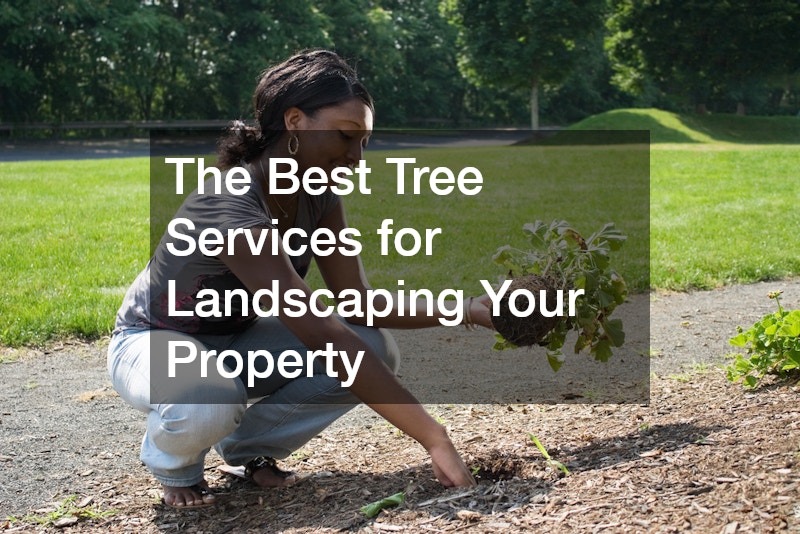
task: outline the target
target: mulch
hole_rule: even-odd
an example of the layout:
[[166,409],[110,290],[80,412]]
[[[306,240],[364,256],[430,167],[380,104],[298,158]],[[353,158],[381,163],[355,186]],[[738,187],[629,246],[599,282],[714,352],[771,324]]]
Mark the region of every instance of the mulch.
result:
[[[748,324],[775,305],[764,297],[774,288],[785,289],[785,307],[799,308],[800,279],[706,292],[650,295],[650,347],[651,369],[649,402],[645,404],[575,404],[432,404],[427,408],[445,426],[480,482],[475,489],[445,489],[435,481],[426,452],[414,441],[361,406],[281,463],[281,467],[312,475],[298,487],[267,491],[218,471],[221,459],[212,453],[207,457],[207,479],[218,494],[218,504],[210,509],[177,511],[161,504],[159,486],[138,460],[138,444],[144,428],[144,416],[125,405],[108,386],[102,343],[66,343],[43,350],[0,350],[0,467],[0,532],[191,532],[195,533],[284,532],[477,532],[712,532],[716,533],[800,531],[800,385],[795,381],[767,381],[755,392],[727,381],[720,365],[726,363],[727,340],[739,324]],[[415,343],[455,353],[469,349],[470,338],[456,344],[440,330],[397,339],[403,348]],[[359,508],[401,491],[406,501],[369,519]],[[546,447],[550,461],[534,446],[533,435]],[[534,358],[545,354],[526,352],[521,357]]]
[[[154,480],[141,468],[113,478],[90,466],[106,463],[102,457],[87,463],[86,486],[75,502],[74,524],[37,526],[31,516],[0,525],[6,532],[49,531],[74,532],[487,532],[528,531],[568,532],[681,532],[693,529],[703,532],[768,532],[800,529],[800,409],[797,383],[773,383],[754,393],[726,381],[720,369],[712,368],[674,378],[652,378],[650,405],[477,405],[437,406],[430,409],[449,429],[469,464],[479,475],[479,486],[472,489],[444,489],[434,480],[424,450],[397,429],[379,421],[361,428],[344,427],[323,433],[281,465],[314,475],[297,487],[266,491],[218,472],[219,459],[209,456],[207,478],[219,494],[217,506],[208,510],[176,511],[161,504]],[[362,505],[404,491],[405,502],[370,519],[359,511]],[[101,395],[89,401],[98,405],[120,402],[115,397]],[[549,462],[532,443],[533,434],[548,448]],[[42,506],[31,515],[43,516],[57,508],[55,504]],[[104,518],[88,518],[91,512],[114,511]],[[568,471],[567,475],[553,462],[560,462]]]

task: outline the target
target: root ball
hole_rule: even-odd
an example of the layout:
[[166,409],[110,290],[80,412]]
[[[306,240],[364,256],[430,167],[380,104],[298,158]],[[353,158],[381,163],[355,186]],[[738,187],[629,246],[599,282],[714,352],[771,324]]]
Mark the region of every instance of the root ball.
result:
[[[557,296],[557,290],[554,283],[550,280],[534,274],[530,274],[514,279],[500,302],[500,315],[492,315],[492,323],[496,330],[508,341],[518,346],[529,346],[541,344],[544,337],[565,317],[545,317],[540,312],[540,303],[536,303],[536,308],[529,316],[519,317],[512,313],[509,303],[510,297],[515,290],[522,289],[529,291],[535,299],[539,299],[543,289],[546,293],[547,303],[555,303]],[[519,294],[516,299],[516,309],[526,309],[529,304],[528,297]]]

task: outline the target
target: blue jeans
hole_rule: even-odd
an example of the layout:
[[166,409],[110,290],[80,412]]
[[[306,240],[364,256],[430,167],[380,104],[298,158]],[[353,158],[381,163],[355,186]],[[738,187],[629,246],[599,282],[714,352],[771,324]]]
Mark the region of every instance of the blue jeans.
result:
[[[320,371],[312,376],[288,380],[280,377],[262,379],[249,391],[241,378],[225,379],[211,388],[192,391],[192,404],[181,403],[151,404],[150,358],[167,358],[166,354],[151,354],[151,346],[163,346],[163,339],[194,341],[200,350],[211,349],[219,351],[231,349],[245,355],[249,350],[265,349],[276,355],[286,350],[294,350],[306,355],[307,348],[276,318],[262,318],[244,332],[230,335],[188,335],[177,331],[137,329],[124,330],[113,335],[108,351],[108,369],[114,388],[127,403],[147,414],[147,425],[141,448],[141,459],[159,482],[167,486],[188,487],[203,480],[204,459],[212,445],[229,465],[242,465],[259,456],[284,458],[302,446],[360,401],[337,380]],[[399,363],[399,351],[393,337],[385,330],[355,325],[347,325],[396,373]],[[248,399],[261,399],[248,406]],[[155,335],[161,340],[157,343],[151,343]]]

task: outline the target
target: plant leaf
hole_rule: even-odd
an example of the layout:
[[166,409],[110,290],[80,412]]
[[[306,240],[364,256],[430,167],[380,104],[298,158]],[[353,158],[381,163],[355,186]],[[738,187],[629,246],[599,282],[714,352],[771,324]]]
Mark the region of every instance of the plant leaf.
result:
[[734,346],[740,347],[744,347],[747,343],[748,337],[743,333],[741,333],[729,339],[729,343]]
[[545,236],[548,230],[548,228],[543,221],[539,220],[534,221],[536,222],[523,224],[523,232],[529,239],[532,245],[537,246],[541,246],[545,241]]
[[364,506],[360,508],[360,511],[370,518],[375,517],[379,512],[385,508],[399,505],[404,502],[405,496],[403,492],[400,492]]
[[778,336],[787,337],[796,337],[800,336],[800,322],[792,324],[788,323],[783,324],[777,333]]
[[623,346],[625,339],[625,334],[622,328],[622,321],[619,319],[611,319],[602,322],[605,333],[609,336],[611,346],[618,347]]
[[541,443],[536,436],[530,433],[528,435],[540,452],[545,458],[547,460],[551,460],[551,457],[546,449]]
[[592,348],[592,352],[595,356],[595,360],[605,362],[612,356],[612,352],[610,348],[610,344],[608,339],[600,339]]
[[517,348],[517,346],[508,341],[499,333],[494,333],[495,343],[492,350],[499,350],[513,349]]
[[551,367],[553,371],[557,372],[563,364],[564,360],[564,357],[561,351],[556,351],[552,352],[548,351],[547,354],[548,362]]
[[606,308],[615,304],[616,302],[614,297],[608,293],[602,290],[598,290],[596,294],[598,300],[602,308]]

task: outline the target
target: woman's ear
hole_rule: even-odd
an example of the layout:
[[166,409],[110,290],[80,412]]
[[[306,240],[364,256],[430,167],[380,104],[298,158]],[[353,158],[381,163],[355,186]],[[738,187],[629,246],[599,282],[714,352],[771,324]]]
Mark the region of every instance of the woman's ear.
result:
[[291,107],[285,111],[284,116],[285,126],[287,131],[292,132],[302,129],[304,129],[304,125],[308,117],[303,111],[296,107]]

